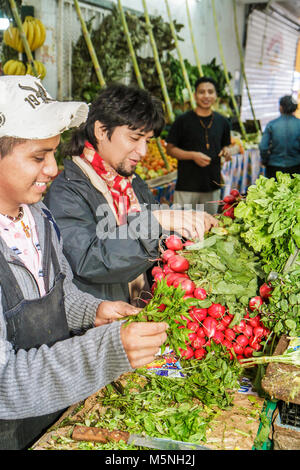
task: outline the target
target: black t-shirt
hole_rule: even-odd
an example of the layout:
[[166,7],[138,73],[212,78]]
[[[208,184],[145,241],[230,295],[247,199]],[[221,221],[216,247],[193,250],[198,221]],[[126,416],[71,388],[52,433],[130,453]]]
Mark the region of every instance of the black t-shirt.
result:
[[204,192],[208,192],[220,189],[221,173],[220,157],[218,156],[223,147],[230,145],[230,125],[228,120],[223,116],[217,112],[213,112],[213,119],[211,127],[207,129],[209,148],[208,150],[206,146],[205,135],[205,130],[201,124],[200,118],[205,127],[209,126],[212,116],[204,117],[200,117],[193,111],[188,111],[179,116],[172,125],[166,141],[183,150],[190,151],[199,151],[211,157],[211,163],[206,167],[201,167],[191,160],[178,160],[178,177],[176,185],[176,190],[181,191]]

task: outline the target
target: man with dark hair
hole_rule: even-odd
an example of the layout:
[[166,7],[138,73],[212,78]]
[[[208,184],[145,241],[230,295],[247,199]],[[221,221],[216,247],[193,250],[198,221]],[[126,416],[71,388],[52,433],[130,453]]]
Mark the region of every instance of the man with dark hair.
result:
[[125,316],[136,314],[139,310],[124,302],[109,302],[92,296],[77,289],[73,282],[72,272],[62,251],[62,240],[57,226],[50,212],[41,201],[48,184],[58,171],[54,155],[60,140],[62,130],[80,125],[87,118],[88,106],[84,103],[55,101],[47,93],[38,78],[27,76],[0,76],[0,300],[0,449],[11,450],[26,449],[57,420],[65,408],[86,398],[123,374],[152,361],[166,337],[166,323],[134,322],[123,329],[123,322],[115,321]]
[[[64,171],[54,180],[45,198],[45,202],[51,210],[61,231],[64,242],[64,252],[71,265],[77,287],[94,295],[105,299],[130,301],[144,289],[145,274],[153,265],[159,256],[159,241],[163,230],[177,232],[185,237],[202,238],[205,231],[217,222],[209,215],[192,211],[181,211],[161,210],[145,182],[134,173],[137,163],[146,154],[148,141],[154,136],[159,136],[164,124],[164,116],[161,101],[144,90],[119,84],[115,84],[103,89],[96,100],[91,104],[86,122],[82,128],[74,133],[65,154],[72,156],[72,160],[64,160]],[[135,288],[137,282],[141,283]]]
[[218,209],[218,202],[220,198],[221,178],[221,159],[222,155],[226,160],[230,159],[230,153],[227,148],[230,144],[230,126],[227,119],[212,109],[217,97],[217,85],[211,77],[200,77],[195,84],[195,91],[196,109],[184,113],[178,117],[171,127],[167,140],[167,153],[178,159],[178,177],[175,190],[174,203],[181,205],[190,204],[194,207],[198,204],[204,204],[204,210],[211,214],[216,214]]

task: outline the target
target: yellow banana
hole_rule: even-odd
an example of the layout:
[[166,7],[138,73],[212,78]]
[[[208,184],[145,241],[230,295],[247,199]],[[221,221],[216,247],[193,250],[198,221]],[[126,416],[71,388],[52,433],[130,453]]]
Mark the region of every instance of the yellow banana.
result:
[[46,29],[44,25],[40,19],[36,18],[35,17],[35,22],[39,24],[41,36],[40,41],[40,43],[38,47],[41,47],[45,41],[46,35]]
[[35,22],[33,23],[34,27],[34,39],[33,43],[32,48],[33,51],[39,47],[41,37],[41,33],[39,25],[37,22]]
[[4,64],[3,71],[6,75],[25,75],[26,70],[25,66],[21,61],[13,60],[9,60]]
[[28,21],[27,19],[28,29],[28,33],[27,38],[30,49],[32,50],[32,48],[34,37],[34,26],[32,21]]

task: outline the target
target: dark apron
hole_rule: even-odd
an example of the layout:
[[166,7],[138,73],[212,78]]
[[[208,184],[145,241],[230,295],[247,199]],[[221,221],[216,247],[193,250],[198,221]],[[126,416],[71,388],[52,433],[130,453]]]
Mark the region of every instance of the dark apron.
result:
[[[0,282],[2,290],[2,300],[4,316],[7,328],[7,339],[13,346],[16,353],[19,349],[28,350],[32,348],[38,348],[44,344],[50,347],[55,343],[70,337],[64,306],[63,282],[65,277],[61,272],[56,253],[51,240],[51,231],[50,222],[45,217],[45,247],[43,255],[43,267],[46,295],[35,300],[26,300],[23,295],[14,275],[8,263],[0,251]],[[58,418],[62,414],[63,410],[53,413],[36,417],[20,419],[0,420],[0,450],[20,450],[29,448]],[[54,268],[55,279],[53,287],[49,290],[49,280],[50,260]],[[20,260],[15,259],[14,264],[18,264],[24,267]],[[32,401],[40,400],[38,396],[32,396]]]

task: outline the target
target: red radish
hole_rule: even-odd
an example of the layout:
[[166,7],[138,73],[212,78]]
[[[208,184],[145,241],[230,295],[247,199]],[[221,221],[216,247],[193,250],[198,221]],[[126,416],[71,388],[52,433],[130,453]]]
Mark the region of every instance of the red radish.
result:
[[191,320],[185,316],[184,315],[180,315],[180,318],[185,321],[190,322]]
[[235,202],[235,198],[234,196],[230,194],[230,195],[225,196],[223,200],[225,203],[230,204],[234,203]]
[[209,340],[211,339],[207,340],[204,346],[207,347],[205,346],[210,346],[211,344],[211,340]]
[[170,274],[175,272],[166,264],[165,264],[162,269],[165,274]]
[[192,298],[194,299],[194,296],[191,294],[185,294],[183,297],[184,300]]
[[255,338],[251,338],[249,341],[249,346],[250,346],[256,351],[260,350],[261,349],[261,345],[259,344]]
[[264,328],[260,326],[258,326],[253,329],[254,337],[256,338],[260,338],[264,336]]
[[254,349],[252,347],[248,346],[246,346],[244,350],[244,356],[247,358],[251,357],[253,354]]
[[224,347],[225,346],[227,349],[231,349],[233,346],[231,342],[227,339],[225,338],[222,343]]
[[216,328],[217,331],[223,331],[223,333],[226,328],[225,325],[221,322],[219,322]]
[[176,279],[178,278],[178,273],[171,273],[166,275],[166,281],[168,286],[171,286],[175,280]]
[[222,210],[224,211],[228,211],[226,210],[231,209],[232,205],[233,204],[224,204]]
[[203,327],[199,327],[199,328],[197,332],[197,336],[202,337],[200,338],[204,337],[203,338],[207,335],[206,334]]
[[232,317],[228,315],[226,315],[221,319],[221,323],[225,325],[226,327],[231,323],[232,319]]
[[238,333],[242,333],[244,330],[246,326],[245,320],[241,320],[239,324],[238,325],[234,325],[233,330]]
[[216,331],[212,338],[215,342],[215,343],[219,344],[223,342],[224,340],[224,334],[222,332],[218,331]]
[[262,298],[259,296],[258,296],[251,298],[249,301],[249,306],[250,310],[254,311],[255,310],[259,310],[259,309],[263,302]]
[[151,272],[152,276],[154,277],[156,274],[164,272],[163,271],[163,269],[161,267],[157,266],[153,267],[153,268]]
[[165,304],[161,304],[158,308],[158,310],[163,311],[166,309],[166,305]]
[[206,352],[204,348],[200,348],[196,349],[194,354],[196,359],[200,359],[199,360],[203,358],[206,354]]
[[220,304],[212,304],[208,309],[208,313],[211,317],[216,318],[221,318],[225,313],[225,307]]
[[198,332],[197,331],[199,328],[199,324],[197,322],[193,322],[189,321],[187,324],[187,328],[194,332]]
[[260,287],[259,291],[260,295],[263,298],[261,299],[266,299],[270,297],[271,295],[272,290],[271,286],[266,283],[265,283]]
[[161,273],[156,273],[154,277],[154,280],[157,282],[162,281],[160,280],[164,279],[165,276],[163,272],[159,272]]
[[156,290],[157,284],[155,281],[152,285],[151,290],[151,292],[153,295],[155,288]]
[[248,321],[250,325],[254,328],[258,326],[259,326],[260,318],[258,315],[256,316],[251,318],[251,316]]
[[185,279],[185,280],[181,282],[181,289],[185,291],[186,295],[189,295],[193,294],[195,287],[195,286],[194,282],[189,279]]
[[193,307],[192,311],[190,313],[191,319],[192,317],[194,321],[202,322],[207,315],[207,309],[203,308],[199,308]]
[[187,349],[183,350],[182,348],[179,348],[181,355],[181,357],[185,359],[189,359],[194,356],[194,352],[192,348],[188,346],[187,345]]
[[233,219],[234,217],[234,208],[232,207],[233,208],[229,209],[224,212],[223,211],[223,215],[229,217]]
[[240,196],[240,192],[236,189],[232,189],[230,192],[230,196],[231,195],[235,198],[239,197]]
[[173,283],[172,283],[175,288],[178,288],[182,283],[182,282],[186,280],[186,278],[182,276],[180,276],[176,275],[178,276],[174,279]]
[[243,331],[243,334],[249,338],[250,337],[253,335],[253,328],[248,324],[247,323]]
[[234,340],[236,335],[234,331],[231,329],[227,328],[224,333],[227,340],[232,341]]
[[199,288],[195,288],[194,293],[194,297],[198,299],[203,300],[207,297],[207,293],[205,289],[198,287]]
[[197,334],[198,333],[193,332],[188,334],[188,339],[189,337],[190,342],[192,342],[197,338],[199,338]]
[[203,346],[206,342],[205,338],[202,338],[198,337],[191,343],[193,344],[191,344],[194,349],[198,349]]
[[167,263],[168,261],[171,257],[176,255],[176,252],[174,250],[168,249],[166,250],[162,253],[161,257],[164,263]]
[[248,338],[244,335],[243,334],[239,335],[236,339],[236,342],[244,348],[248,345]]
[[189,267],[189,263],[187,259],[182,256],[179,255],[175,255],[168,260],[168,264],[171,269],[173,269],[173,271],[182,273],[183,272],[187,271]]
[[190,240],[188,240],[184,243],[183,244],[184,247],[188,246],[193,245],[196,243]]
[[236,343],[234,345],[233,343],[233,348],[234,352],[238,355],[242,355],[244,350],[244,349],[240,344]]
[[242,355],[237,355],[237,360],[240,361],[245,358],[244,357],[243,355]]
[[262,336],[268,337],[270,333],[270,332],[271,331],[266,328],[264,328],[264,335]]
[[183,244],[181,240],[178,236],[174,235],[170,235],[166,240],[165,243],[168,249],[176,251],[184,249],[183,248]]
[[203,321],[203,327],[206,334],[209,338],[213,337],[216,331],[217,322],[214,318],[210,317],[206,317]]

